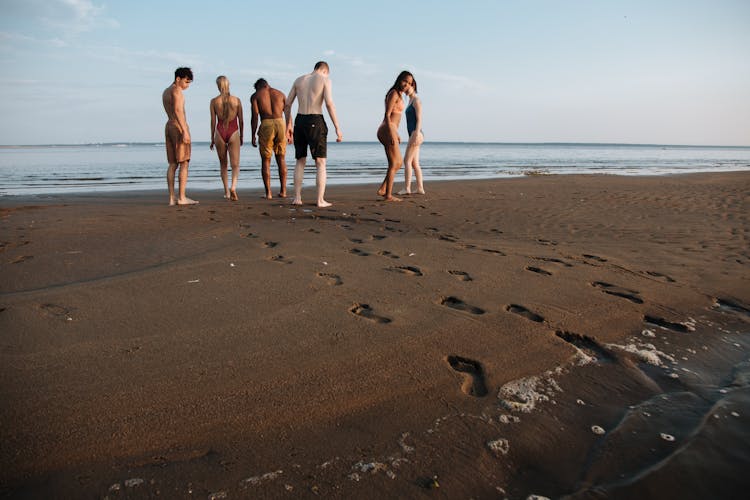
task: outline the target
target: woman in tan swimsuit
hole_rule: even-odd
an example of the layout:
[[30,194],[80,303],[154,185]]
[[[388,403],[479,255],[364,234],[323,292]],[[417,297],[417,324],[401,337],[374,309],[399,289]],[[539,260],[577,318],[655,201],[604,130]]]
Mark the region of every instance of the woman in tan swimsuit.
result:
[[[224,76],[219,76],[216,81],[220,94],[211,100],[210,104],[211,124],[211,150],[216,149],[220,164],[222,181],[224,188],[224,198],[234,201],[238,200],[236,189],[240,166],[240,148],[243,143],[244,124],[242,106],[240,99],[230,94],[229,87],[229,80]],[[232,166],[232,178],[231,189],[228,184],[227,159],[227,152]]]
[[392,192],[396,172],[403,165],[403,161],[400,150],[400,138],[398,134],[398,128],[405,105],[402,96],[413,83],[414,79],[412,73],[403,70],[398,76],[394,84],[389,90],[385,99],[385,115],[377,131],[377,138],[384,146],[388,164],[388,168],[385,178],[378,191],[378,195],[383,196],[385,201],[401,201],[401,199],[393,196]]

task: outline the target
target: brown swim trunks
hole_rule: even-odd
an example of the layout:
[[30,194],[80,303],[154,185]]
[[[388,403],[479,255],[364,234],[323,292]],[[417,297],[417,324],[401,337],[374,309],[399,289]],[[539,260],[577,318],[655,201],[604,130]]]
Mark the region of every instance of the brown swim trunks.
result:
[[191,156],[191,143],[183,143],[182,136],[183,136],[182,131],[178,124],[174,121],[167,121],[165,128],[165,141],[168,164],[182,163],[190,160]]
[[266,118],[261,121],[258,132],[258,141],[260,153],[263,158],[269,158],[273,155],[286,155],[286,126],[284,118]]

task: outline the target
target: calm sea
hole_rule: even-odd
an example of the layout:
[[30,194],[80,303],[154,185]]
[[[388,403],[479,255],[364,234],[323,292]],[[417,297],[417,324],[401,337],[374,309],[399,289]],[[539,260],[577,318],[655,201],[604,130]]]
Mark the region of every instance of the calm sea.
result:
[[[710,172],[750,170],[750,147],[710,147],[654,145],[578,144],[442,143],[427,143],[421,148],[421,160],[426,184],[433,180],[510,177],[538,174],[581,174],[660,175],[696,172]],[[166,160],[163,143],[125,143],[88,145],[0,147],[0,196],[127,190],[165,189]],[[380,183],[387,167],[381,144],[373,142],[329,143],[328,184],[347,184]],[[217,156],[208,143],[194,143],[190,168],[189,189],[221,189]],[[262,189],[259,152],[248,144],[242,148],[239,189]],[[293,178],[294,155],[292,146],[287,153],[290,186]],[[314,167],[306,170],[306,186],[314,182]],[[278,184],[275,162],[272,166],[273,190]],[[403,174],[399,172],[396,183],[403,183]]]

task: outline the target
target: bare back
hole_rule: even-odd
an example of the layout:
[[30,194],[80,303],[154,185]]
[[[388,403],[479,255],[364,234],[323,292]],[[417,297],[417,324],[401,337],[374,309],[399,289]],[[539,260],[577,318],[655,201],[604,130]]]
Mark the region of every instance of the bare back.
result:
[[226,118],[224,120],[224,98],[220,95],[212,99],[211,106],[212,115],[216,116],[218,120],[224,123],[228,123],[234,121],[238,114],[241,107],[241,103],[238,97],[232,95],[228,96],[228,106]]
[[292,92],[296,97],[298,101],[298,114],[322,114],[322,108],[324,101],[329,104],[330,100],[330,96],[327,76],[316,71],[312,73],[301,76],[293,84]]
[[286,106],[286,97],[282,92],[270,87],[265,87],[256,91],[251,100],[256,107],[261,119],[283,118],[283,114]]
[[177,110],[177,106],[182,102],[182,107],[181,109],[184,116],[184,99],[182,99],[182,91],[175,85],[171,85],[165,89],[162,96],[163,101],[163,105],[169,121],[178,121]]

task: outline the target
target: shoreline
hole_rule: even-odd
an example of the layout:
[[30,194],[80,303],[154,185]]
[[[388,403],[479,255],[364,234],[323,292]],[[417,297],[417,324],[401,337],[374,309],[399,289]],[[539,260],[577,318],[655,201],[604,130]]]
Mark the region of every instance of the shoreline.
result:
[[310,203],[314,186],[303,189],[304,207],[244,195],[237,204],[216,198],[191,207],[166,207],[166,190],[129,196],[113,193],[0,203],[3,282],[0,286],[0,396],[9,403],[0,412],[2,439],[0,493],[18,498],[43,495],[131,497],[206,495],[250,496],[317,495],[370,498],[440,494],[457,496],[526,498],[530,494],[584,498],[598,490],[615,497],[680,493],[695,499],[714,491],[731,498],[747,487],[750,393],[746,378],[750,341],[750,256],[747,245],[750,172],[658,176],[564,175],[427,183],[428,194],[389,204],[377,200],[375,185],[330,185],[326,196],[335,206],[320,210]]

